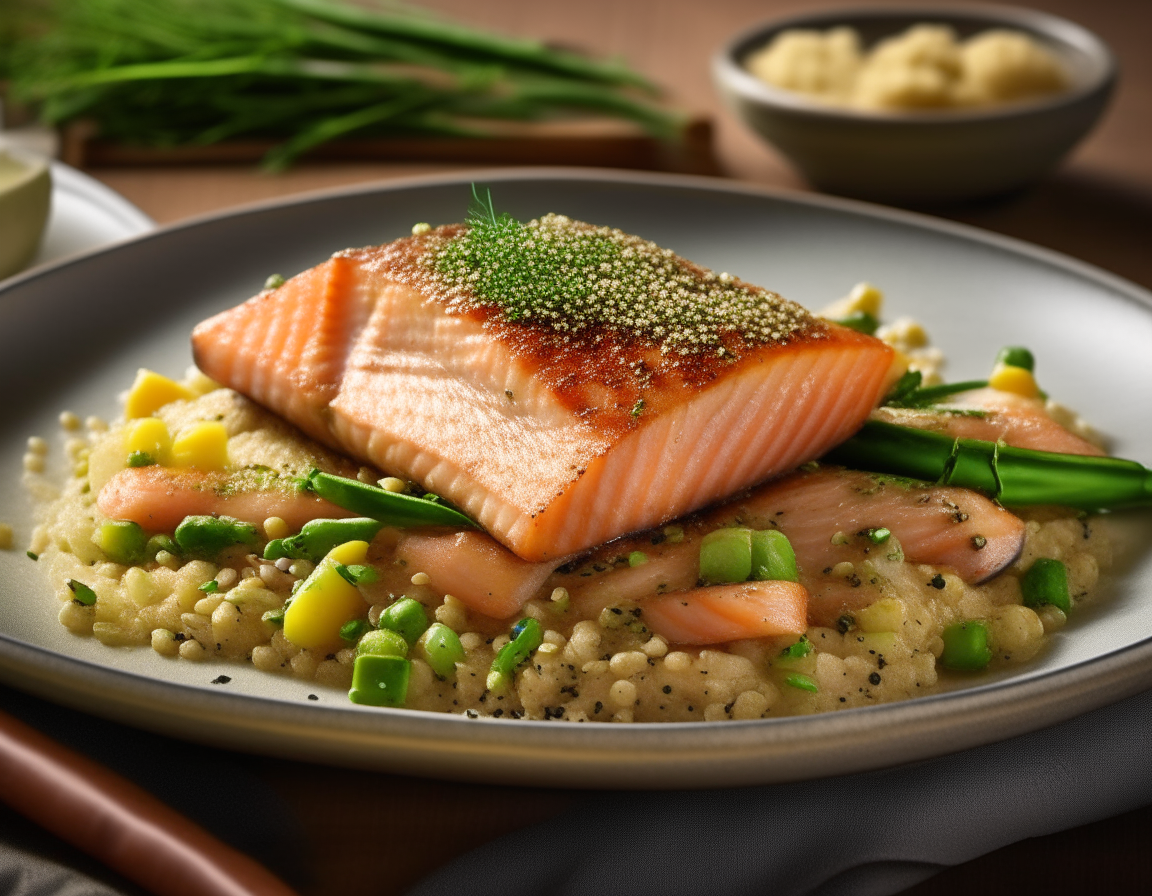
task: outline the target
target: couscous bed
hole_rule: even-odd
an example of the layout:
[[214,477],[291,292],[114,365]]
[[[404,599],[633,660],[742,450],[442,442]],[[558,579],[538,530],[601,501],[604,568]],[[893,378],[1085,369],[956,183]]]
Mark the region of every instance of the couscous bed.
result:
[[[976,622],[986,636],[984,669],[1016,667],[1035,657],[1072,612],[1095,600],[1112,557],[1106,519],[1044,506],[1021,511],[1026,535],[1020,555],[1005,571],[982,584],[967,584],[950,568],[907,562],[896,537],[875,545],[864,532],[829,532],[829,579],[845,580],[859,595],[852,610],[796,633],[699,646],[674,643],[652,630],[638,601],[611,599],[614,584],[642,564],[658,565],[665,553],[710,529],[762,525],[738,512],[701,515],[612,543],[550,573],[513,619],[494,619],[432,584],[436,571],[417,568],[396,554],[402,531],[384,526],[373,538],[365,560],[374,572],[355,585],[361,600],[338,642],[303,648],[284,635],[284,605],[318,565],[307,559],[265,559],[268,543],[294,534],[280,517],[265,519],[253,543],[236,545],[211,558],[185,555],[165,537],[148,539],[145,558],[129,565],[109,556],[105,519],[95,505],[101,487],[128,462],[128,444],[139,416],[110,426],[65,415],[65,452],[72,472],[58,493],[32,462],[27,475],[47,503],[29,549],[44,566],[61,604],[59,621],[77,636],[94,637],[110,647],[148,648],[182,663],[216,657],[251,663],[258,669],[344,690],[352,687],[358,641],[398,605],[419,617],[408,655],[404,707],[491,717],[616,722],[646,722],[772,718],[908,699],[979,679],[979,672],[946,669],[946,632]],[[319,446],[247,399],[193,372],[180,386],[187,396],[163,404],[147,415],[175,435],[207,422],[223,426],[229,469],[294,480],[314,469],[395,489],[413,489]],[[1069,606],[1024,606],[1021,580],[1040,558],[1060,562],[1066,571]],[[494,664],[511,639],[515,619],[535,621],[539,644],[503,680],[492,680]],[[447,665],[428,645],[431,634],[448,632],[460,655]],[[573,599],[588,578],[602,585],[592,600]],[[29,456],[43,456],[48,442],[37,439]],[[854,560],[835,560],[837,549]]]

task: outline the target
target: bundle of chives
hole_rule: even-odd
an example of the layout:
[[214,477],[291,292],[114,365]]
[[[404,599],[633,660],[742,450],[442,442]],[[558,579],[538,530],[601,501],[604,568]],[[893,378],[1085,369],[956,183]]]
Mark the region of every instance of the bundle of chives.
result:
[[426,135],[487,136],[493,120],[533,121],[564,114],[593,113],[631,120],[655,136],[671,139],[678,135],[683,119],[654,104],[654,87],[619,62],[595,60],[529,40],[509,38],[469,28],[402,6],[361,7],[334,0],[16,0],[18,11],[0,35],[0,49],[8,61],[0,76],[10,78],[14,97],[37,107],[44,122],[57,125],[81,118],[95,121],[103,138],[143,145],[206,145],[234,137],[283,140],[266,158],[266,165],[279,169],[321,143],[344,136]]

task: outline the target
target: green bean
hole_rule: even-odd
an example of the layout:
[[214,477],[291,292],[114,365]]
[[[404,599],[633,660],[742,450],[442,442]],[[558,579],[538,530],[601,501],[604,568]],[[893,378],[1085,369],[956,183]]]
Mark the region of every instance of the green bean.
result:
[[486,683],[489,690],[496,691],[505,689],[509,686],[516,671],[543,642],[543,631],[539,622],[531,618],[526,618],[517,623],[511,631],[511,640],[500,649],[493,661]]
[[857,469],[903,476],[946,485],[956,485],[982,491],[1006,505],[1058,504],[1086,510],[1117,509],[1152,505],[1152,472],[1138,463],[1115,458],[1054,453],[1002,446],[988,441],[950,438],[938,433],[869,420],[857,434],[829,452],[824,460]]
[[259,541],[259,536],[255,526],[227,516],[187,516],[174,532],[175,542],[183,553],[208,558],[214,557],[226,549],[235,545],[256,546]]
[[344,509],[378,521],[384,525],[400,527],[430,525],[476,528],[476,524],[463,514],[453,508],[437,502],[393,492],[356,480],[312,470],[305,481],[306,487],[321,497]]
[[384,524],[371,518],[347,518],[343,519],[319,519],[310,521],[304,525],[298,534],[282,539],[270,541],[264,550],[264,559],[275,560],[284,557],[292,559],[305,559],[317,564],[332,548],[349,541],[362,541],[371,542]]

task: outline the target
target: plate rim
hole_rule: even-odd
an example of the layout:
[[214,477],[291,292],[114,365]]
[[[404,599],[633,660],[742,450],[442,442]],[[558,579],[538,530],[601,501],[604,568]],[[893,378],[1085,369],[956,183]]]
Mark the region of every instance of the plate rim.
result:
[[[1010,676],[982,685],[910,700],[811,716],[738,722],[643,723],[626,726],[481,719],[412,710],[366,711],[356,707],[309,705],[304,708],[340,725],[309,725],[302,736],[287,717],[302,711],[300,704],[255,695],[241,695],[158,679],[59,653],[0,632],[0,680],[50,700],[84,710],[95,712],[135,726],[241,750],[330,763],[408,772],[433,777],[570,787],[681,788],[781,782],[876,769],[939,756],[1032,731],[1122,699],[1152,686],[1152,637],[1053,671]],[[267,200],[201,215],[43,266],[2,285],[0,293],[95,257],[225,220],[342,198],[460,184],[469,182],[578,181],[660,188],[682,188],[770,200],[892,222],[991,247],[1049,265],[1105,288],[1148,311],[1152,309],[1152,292],[1076,258],[1010,237],[918,213],[858,201],[697,176],[543,167],[450,172],[370,182]],[[922,730],[901,741],[877,734],[915,715]],[[797,760],[795,747],[815,741],[820,747]],[[1001,721],[990,735],[978,722],[992,715]],[[445,768],[436,764],[467,753],[466,764]],[[293,743],[279,740],[286,726],[297,730]],[[386,762],[365,760],[364,749],[378,751]],[[850,746],[851,758],[845,761],[841,752]],[[885,751],[867,749],[882,741]]]

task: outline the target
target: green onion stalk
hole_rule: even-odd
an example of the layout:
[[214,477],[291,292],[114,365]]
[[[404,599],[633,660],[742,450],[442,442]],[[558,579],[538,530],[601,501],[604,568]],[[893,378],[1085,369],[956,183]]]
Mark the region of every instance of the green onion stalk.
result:
[[848,467],[975,489],[1008,506],[1057,504],[1085,510],[1107,510],[1152,506],[1152,471],[1137,462],[1115,458],[1056,453],[1010,447],[994,442],[972,439],[954,439],[938,433],[869,420],[859,432],[826,455],[825,460]]
[[538,41],[506,37],[463,26],[422,11],[398,5],[362,6],[333,0],[14,0],[0,30],[0,78],[11,80],[13,97],[38,109],[43,121],[54,126],[81,119],[96,122],[102,138],[144,146],[205,145],[236,138],[281,140],[265,160],[266,166],[280,169],[323,142],[350,136],[493,136],[498,121],[532,121],[567,115],[597,114],[630,120],[658,138],[677,139],[686,119],[657,105],[654,86],[618,61],[603,61],[548,47]]

